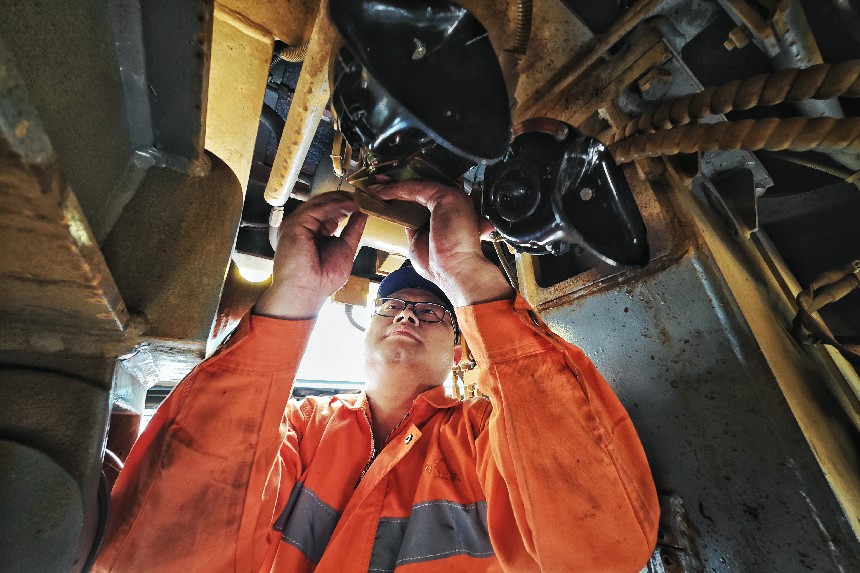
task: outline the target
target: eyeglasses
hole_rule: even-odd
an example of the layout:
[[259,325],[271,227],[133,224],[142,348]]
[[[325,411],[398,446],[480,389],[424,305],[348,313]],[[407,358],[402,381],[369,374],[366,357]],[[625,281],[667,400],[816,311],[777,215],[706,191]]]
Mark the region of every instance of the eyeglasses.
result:
[[411,307],[415,316],[419,321],[427,323],[438,323],[443,321],[446,313],[450,316],[452,326],[456,331],[456,326],[454,317],[450,310],[439,304],[427,302],[416,302],[388,297],[382,297],[375,300],[373,310],[374,314],[384,317],[394,318],[408,308]]

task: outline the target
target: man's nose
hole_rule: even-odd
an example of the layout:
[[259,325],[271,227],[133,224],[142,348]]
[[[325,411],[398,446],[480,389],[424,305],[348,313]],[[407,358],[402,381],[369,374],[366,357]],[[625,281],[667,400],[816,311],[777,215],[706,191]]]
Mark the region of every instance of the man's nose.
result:
[[414,313],[414,310],[412,306],[408,306],[399,312],[395,318],[395,322],[400,322],[407,321],[415,325],[419,325],[419,321]]

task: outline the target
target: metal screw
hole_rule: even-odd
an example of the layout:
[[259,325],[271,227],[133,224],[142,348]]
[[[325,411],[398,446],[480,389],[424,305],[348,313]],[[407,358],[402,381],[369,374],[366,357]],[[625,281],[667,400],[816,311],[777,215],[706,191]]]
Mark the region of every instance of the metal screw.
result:
[[405,438],[404,442],[405,444],[409,444],[411,441],[413,437],[412,434],[408,434]]
[[555,133],[555,137],[557,141],[561,141],[565,140],[568,136],[569,132],[569,128],[565,124],[558,127]]
[[587,201],[591,200],[594,196],[594,190],[589,187],[584,187],[580,192],[580,197],[583,201]]

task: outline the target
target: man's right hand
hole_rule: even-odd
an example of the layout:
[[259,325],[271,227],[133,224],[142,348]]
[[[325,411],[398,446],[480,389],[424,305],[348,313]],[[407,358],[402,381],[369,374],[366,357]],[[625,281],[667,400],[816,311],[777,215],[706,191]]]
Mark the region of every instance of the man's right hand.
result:
[[[351,194],[343,191],[332,191],[313,197],[283,220],[280,229],[278,244],[274,260],[273,285],[259,298],[254,313],[276,318],[297,320],[315,318],[326,299],[344,285],[349,276],[367,217],[357,211],[357,207]],[[334,236],[340,221],[349,215],[349,220],[339,236]]]

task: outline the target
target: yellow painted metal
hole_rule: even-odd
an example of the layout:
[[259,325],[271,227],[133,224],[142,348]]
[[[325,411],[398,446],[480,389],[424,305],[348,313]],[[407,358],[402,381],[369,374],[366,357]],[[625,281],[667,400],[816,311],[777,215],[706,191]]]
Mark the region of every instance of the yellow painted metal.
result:
[[300,45],[309,37],[313,21],[313,16],[317,9],[319,2],[314,0],[220,0],[215,9],[228,10],[252,26],[268,31],[268,34],[292,46]]
[[328,15],[328,0],[322,0],[313,28],[305,58],[287,118],[284,130],[264,196],[267,202],[274,206],[280,206],[285,204],[297,180],[301,167],[329,98],[328,69],[332,54],[338,49],[340,39]]
[[274,41],[272,33],[243,15],[216,2],[215,12],[207,110],[205,147],[223,160],[238,177],[244,191],[247,185]]
[[366,307],[368,303],[369,288],[370,280],[367,278],[350,275],[344,286],[332,295],[331,300],[334,302],[356,306]]

